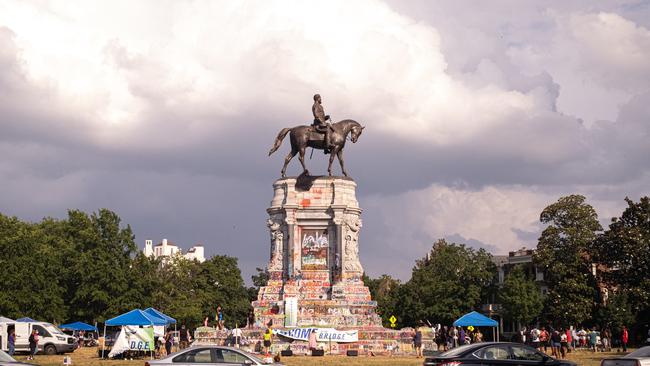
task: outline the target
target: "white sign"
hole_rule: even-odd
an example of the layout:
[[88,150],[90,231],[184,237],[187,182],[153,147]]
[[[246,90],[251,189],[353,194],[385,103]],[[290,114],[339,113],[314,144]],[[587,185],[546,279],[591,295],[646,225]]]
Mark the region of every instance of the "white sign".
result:
[[111,358],[128,350],[141,351],[152,351],[154,347],[154,332],[152,327],[140,328],[136,326],[123,326],[123,327],[112,348],[108,356]]
[[285,327],[295,327],[297,323],[298,307],[298,299],[294,297],[292,298],[286,298],[284,306],[285,318]]
[[348,330],[342,331],[331,328],[295,328],[297,329],[283,330],[273,329],[273,333],[280,336],[297,340],[308,341],[310,332],[316,329],[317,339],[318,342],[332,342],[343,343],[358,342],[358,330]]

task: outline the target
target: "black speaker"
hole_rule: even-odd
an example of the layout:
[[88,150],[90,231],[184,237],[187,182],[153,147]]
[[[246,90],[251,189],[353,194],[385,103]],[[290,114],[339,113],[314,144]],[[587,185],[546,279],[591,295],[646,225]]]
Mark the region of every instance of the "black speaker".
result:
[[292,350],[288,349],[284,350],[281,350],[281,356],[285,357],[290,356],[294,355],[293,354]]
[[346,355],[349,356],[358,356],[358,350],[347,350]]
[[313,357],[314,356],[324,356],[324,350],[320,349],[313,349],[311,353]]

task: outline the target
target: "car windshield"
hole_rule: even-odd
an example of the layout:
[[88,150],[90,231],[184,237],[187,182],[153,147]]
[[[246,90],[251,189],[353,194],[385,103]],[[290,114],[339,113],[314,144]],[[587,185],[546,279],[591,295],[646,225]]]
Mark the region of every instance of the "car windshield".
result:
[[45,327],[52,332],[52,333],[62,335],[66,335],[61,330],[52,324],[48,323],[45,323]]
[[626,357],[650,357],[650,346],[646,346],[641,348],[625,356]]
[[6,353],[4,351],[0,350],[0,362],[16,362],[16,360],[14,359]]
[[469,345],[465,345],[457,347],[445,352],[440,354],[440,357],[454,357],[459,355],[465,352],[469,349],[475,347],[475,345],[471,344]]

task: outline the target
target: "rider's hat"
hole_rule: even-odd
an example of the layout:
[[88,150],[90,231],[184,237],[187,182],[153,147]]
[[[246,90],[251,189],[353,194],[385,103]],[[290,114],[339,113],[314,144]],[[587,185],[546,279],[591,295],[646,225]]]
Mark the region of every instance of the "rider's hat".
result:
[[319,97],[320,99],[320,94],[316,94],[313,96],[313,100],[316,101]]

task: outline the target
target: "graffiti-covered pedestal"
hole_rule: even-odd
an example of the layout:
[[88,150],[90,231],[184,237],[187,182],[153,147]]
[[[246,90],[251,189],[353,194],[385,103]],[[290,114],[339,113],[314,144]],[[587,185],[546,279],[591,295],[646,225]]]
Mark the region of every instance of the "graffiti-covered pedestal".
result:
[[279,179],[274,184],[274,195],[268,210],[269,218],[267,222],[270,232],[270,258],[268,266],[269,278],[267,285],[260,289],[257,301],[253,302],[257,325],[264,326],[271,322],[277,327],[314,326],[344,328],[381,327],[381,319],[376,313],[376,302],[371,299],[369,291],[362,281],[363,269],[359,260],[359,233],[361,226],[361,213],[356,196],[356,183],[348,177],[300,177]]

